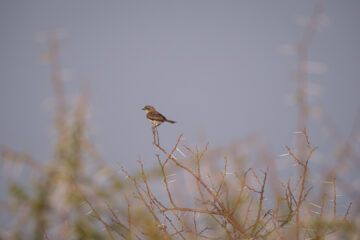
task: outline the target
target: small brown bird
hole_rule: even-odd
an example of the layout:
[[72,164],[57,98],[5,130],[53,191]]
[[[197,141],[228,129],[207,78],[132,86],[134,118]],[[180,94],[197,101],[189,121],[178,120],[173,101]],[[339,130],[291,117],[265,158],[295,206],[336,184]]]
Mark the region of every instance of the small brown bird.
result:
[[161,114],[158,112],[156,110],[153,106],[147,105],[141,110],[145,110],[146,112],[146,116],[149,121],[154,125],[154,129],[155,128],[164,122],[168,122],[172,124],[176,123],[175,121],[169,120]]

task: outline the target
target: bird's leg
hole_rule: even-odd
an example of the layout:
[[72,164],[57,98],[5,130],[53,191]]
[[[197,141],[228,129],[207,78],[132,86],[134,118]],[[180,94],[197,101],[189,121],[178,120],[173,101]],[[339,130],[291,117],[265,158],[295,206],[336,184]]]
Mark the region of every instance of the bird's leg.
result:
[[155,127],[157,126],[152,126],[152,131],[154,139],[154,143],[156,146],[156,140],[155,133],[156,135],[155,131]]
[[159,138],[159,134],[157,126],[158,126],[158,125],[154,128],[156,129],[157,137],[157,144],[160,145]]

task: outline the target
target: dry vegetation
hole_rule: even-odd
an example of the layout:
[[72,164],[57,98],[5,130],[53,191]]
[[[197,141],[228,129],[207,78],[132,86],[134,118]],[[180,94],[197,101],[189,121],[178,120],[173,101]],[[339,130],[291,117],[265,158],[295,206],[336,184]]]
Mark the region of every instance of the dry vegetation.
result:
[[[314,33],[320,12],[318,8],[304,33],[304,38],[299,44],[299,62],[297,75],[299,116],[296,146],[285,146],[283,156],[296,165],[291,171],[297,172],[292,178],[282,179],[277,173],[274,157],[253,137],[249,137],[231,146],[222,148],[211,148],[208,144],[202,147],[194,147],[183,145],[181,133],[171,150],[161,147],[159,132],[154,131],[154,145],[160,154],[156,156],[158,165],[151,169],[145,169],[139,155],[139,172],[131,173],[121,166],[116,169],[109,167],[101,158],[86,133],[86,112],[88,93],[82,96],[74,110],[70,111],[66,107],[57,57],[59,48],[57,41],[50,35],[48,59],[53,71],[52,79],[55,92],[56,110],[55,128],[57,132],[54,150],[54,158],[45,163],[39,163],[26,154],[22,154],[5,147],[0,148],[3,168],[26,165],[31,173],[29,179],[25,182],[10,177],[8,202],[4,204],[9,215],[7,228],[1,231],[0,239],[292,239],[359,239],[359,191],[343,179],[339,164],[347,164],[351,167],[358,167],[358,163],[352,163],[350,159],[360,159],[355,150],[359,134],[356,129],[349,139],[343,141],[339,140],[338,145],[343,151],[336,156],[336,164],[323,172],[322,181],[314,182],[309,180],[311,174],[320,174],[315,172],[310,172],[309,165],[317,148],[310,140],[310,134],[306,130],[306,120],[309,107],[306,101],[306,53]],[[344,208],[337,204],[339,188],[349,201]],[[258,169],[248,166],[253,157],[262,162],[262,168]]]

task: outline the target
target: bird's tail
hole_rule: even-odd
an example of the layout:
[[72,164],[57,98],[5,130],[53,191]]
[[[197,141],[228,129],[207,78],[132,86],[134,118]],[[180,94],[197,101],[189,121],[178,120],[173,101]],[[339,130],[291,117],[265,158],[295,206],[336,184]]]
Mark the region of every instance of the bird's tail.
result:
[[174,121],[166,119],[165,121],[170,123],[173,124],[177,122]]

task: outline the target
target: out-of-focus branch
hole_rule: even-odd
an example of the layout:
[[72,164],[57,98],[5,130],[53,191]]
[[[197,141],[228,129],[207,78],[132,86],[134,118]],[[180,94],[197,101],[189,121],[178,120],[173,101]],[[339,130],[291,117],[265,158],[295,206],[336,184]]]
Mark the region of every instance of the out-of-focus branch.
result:
[[[321,20],[322,14],[322,7],[320,4],[316,4],[313,14],[309,22],[306,26],[301,41],[297,45],[297,62],[296,79],[298,83],[297,95],[298,113],[297,127],[298,131],[302,131],[303,129],[307,127],[307,121],[309,109],[307,98],[308,79],[307,77],[308,51],[314,38],[315,33]],[[301,157],[304,156],[304,142],[301,136],[297,136],[296,141],[296,148]]]

